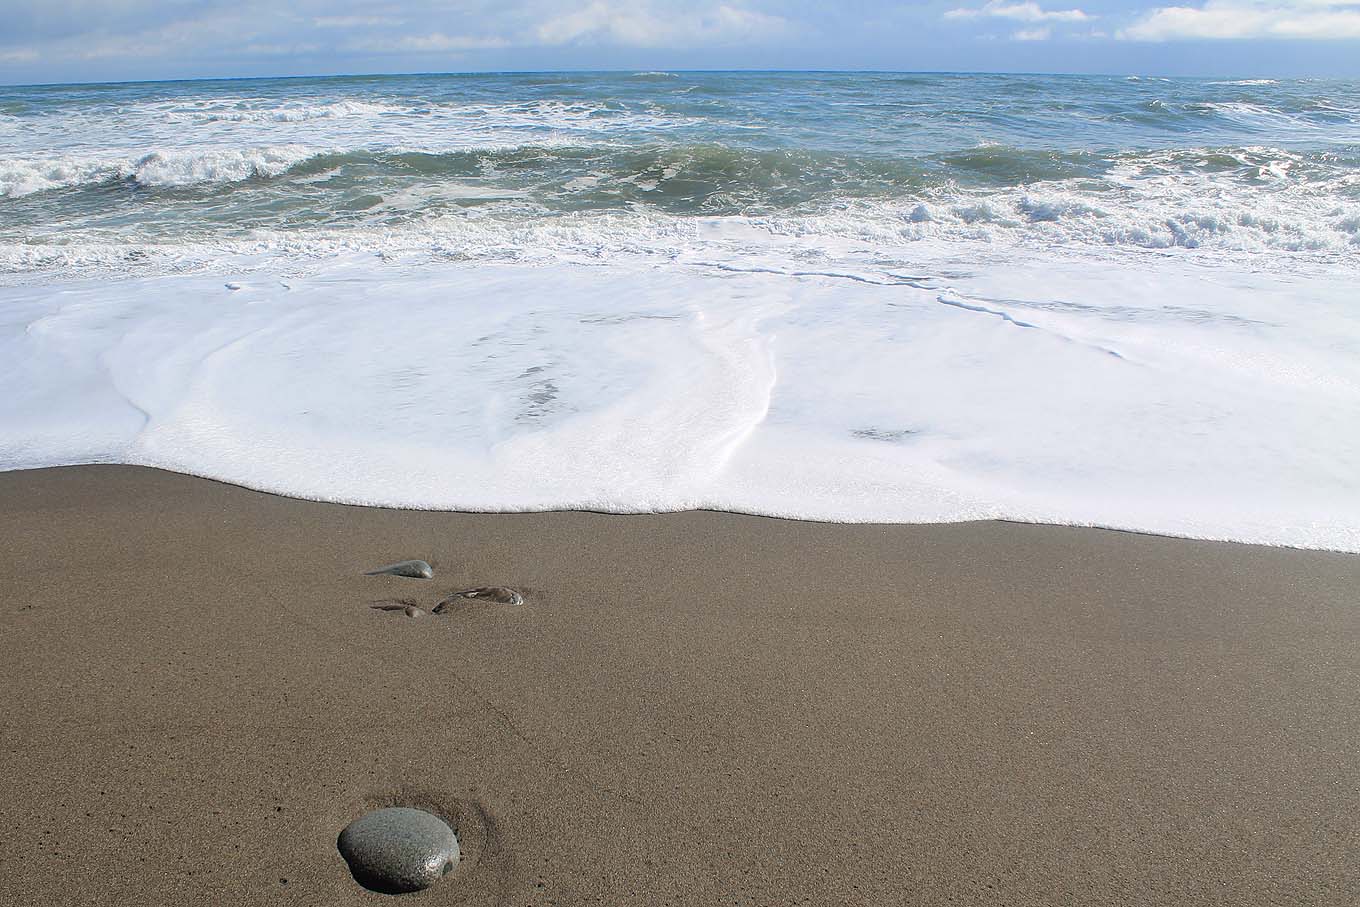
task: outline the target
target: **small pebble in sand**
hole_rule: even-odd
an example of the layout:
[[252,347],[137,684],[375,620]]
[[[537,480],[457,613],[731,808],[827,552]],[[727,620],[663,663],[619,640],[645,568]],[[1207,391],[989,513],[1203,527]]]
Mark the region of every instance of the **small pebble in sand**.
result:
[[365,575],[391,575],[415,578],[431,579],[434,575],[432,567],[425,560],[405,560],[366,572]]
[[383,893],[396,894],[422,890],[429,887],[455,868],[460,858],[460,848],[455,834],[446,822],[429,812],[407,807],[390,807],[368,813],[349,824],[339,835],[337,846],[357,882],[365,888]]
[[505,587],[485,587],[454,593],[448,596],[433,609],[433,613],[442,614],[449,610],[460,600],[470,600],[505,605],[521,605],[524,601],[523,596],[515,590]]
[[420,608],[411,600],[397,600],[393,601],[383,601],[370,604],[371,609],[389,612],[401,611],[407,617],[416,618],[423,617],[427,612]]
[[389,612],[394,611],[403,611],[408,607],[413,607],[415,602],[406,600],[399,600],[397,601],[384,601],[372,603],[369,607],[375,610],[385,611]]

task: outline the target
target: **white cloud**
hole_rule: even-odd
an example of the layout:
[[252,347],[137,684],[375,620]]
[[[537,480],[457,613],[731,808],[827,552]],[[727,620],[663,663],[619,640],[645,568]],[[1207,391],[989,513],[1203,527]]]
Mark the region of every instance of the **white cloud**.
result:
[[691,5],[681,10],[657,9],[654,5],[643,2],[618,2],[614,0],[596,0],[580,8],[548,19],[534,30],[535,42],[548,45],[599,43],[642,47],[677,46],[716,43],[730,44],[751,42],[775,36],[787,30],[787,20],[736,5],[722,4],[696,10]]
[[279,43],[256,42],[245,45],[242,49],[244,54],[255,56],[291,56],[315,53],[320,49],[318,45],[311,43]]
[[1032,29],[1022,29],[1012,34],[1012,39],[1018,41],[1024,42],[1041,41],[1048,40],[1051,36],[1051,29],[1046,27],[1041,27]]
[[274,55],[277,51],[270,42],[262,40],[262,31],[255,26],[247,14],[224,12],[196,19],[164,22],[142,30],[91,38],[77,38],[64,42],[53,55],[85,60],[152,59],[178,52],[193,53],[213,44],[221,34],[232,34],[236,43],[232,49],[246,57],[255,53],[247,48],[268,47],[264,55]]
[[504,38],[457,35],[448,35],[438,32],[428,34],[400,36],[384,39],[376,39],[348,42],[344,49],[378,53],[397,53],[402,52],[425,53],[444,53],[505,48],[511,43]]
[[368,27],[397,26],[405,24],[406,19],[382,16],[347,15],[343,16],[325,16],[313,18],[311,23],[317,28],[340,28],[344,29]]
[[1142,41],[1263,39],[1295,39],[1336,40],[1360,38],[1360,0],[1208,0],[1203,5],[1162,7],[1153,10],[1132,25],[1119,31],[1116,36],[1120,39]]
[[990,0],[982,8],[955,8],[947,11],[943,16],[948,19],[1001,18],[1024,22],[1081,22],[1095,18],[1080,8],[1061,10],[1045,10],[1037,2],[1005,2],[1005,0]]
[[15,4],[7,14],[8,31],[0,39],[0,66],[7,69],[40,62],[60,71],[91,63],[111,72],[118,63],[134,64],[139,72],[153,72],[164,63],[195,61],[206,68],[221,68],[225,60],[256,61],[282,57],[343,59],[345,54],[412,59],[411,67],[427,67],[439,59],[468,58],[546,47],[576,47],[588,55],[598,48],[686,49],[760,44],[795,32],[793,22],[758,8],[775,0],[377,0],[81,0],[0,0],[0,6]]

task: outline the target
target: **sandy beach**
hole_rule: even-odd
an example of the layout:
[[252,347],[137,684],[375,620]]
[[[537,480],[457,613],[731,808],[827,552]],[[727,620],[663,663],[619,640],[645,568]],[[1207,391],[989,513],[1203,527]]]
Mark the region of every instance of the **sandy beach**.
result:
[[[340,828],[374,804],[420,804],[454,821],[466,856],[458,871],[410,903],[547,905],[1360,904],[1360,557],[1025,524],[833,525],[704,512],[641,516],[408,512],[305,502],[145,468],[99,466],[0,473],[0,685],[0,903],[7,905],[341,905],[385,902],[355,885],[334,846]],[[452,590],[509,585],[526,595],[521,607],[477,605],[413,619],[369,605],[406,598],[427,610]],[[403,557],[429,560],[434,580],[362,575],[364,571]]]

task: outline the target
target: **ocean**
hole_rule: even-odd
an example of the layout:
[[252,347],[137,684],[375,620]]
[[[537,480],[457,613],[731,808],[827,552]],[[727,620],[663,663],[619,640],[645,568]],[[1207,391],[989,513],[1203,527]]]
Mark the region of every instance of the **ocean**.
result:
[[1001,518],[1360,552],[1360,82],[922,74],[652,73],[380,76],[0,88],[0,469],[108,462],[156,466],[301,497],[416,509],[644,511],[710,508],[817,520],[923,522]]

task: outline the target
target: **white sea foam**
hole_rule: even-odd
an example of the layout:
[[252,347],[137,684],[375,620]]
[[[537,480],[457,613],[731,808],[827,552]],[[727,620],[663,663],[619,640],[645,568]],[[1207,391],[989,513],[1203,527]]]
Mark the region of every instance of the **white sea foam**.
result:
[[102,183],[118,178],[149,187],[183,186],[204,183],[225,183],[278,175],[315,154],[312,150],[297,145],[253,148],[170,149],[153,151],[133,157],[69,156],[55,158],[0,161],[0,194],[13,198],[54,189]]
[[1193,536],[1360,551],[1360,332],[1350,280],[1317,275],[1300,296],[1297,281],[1162,263],[1154,278],[1141,258],[997,258],[993,249],[922,246],[914,272],[790,268],[788,250],[657,268],[643,259],[544,266],[392,263],[356,256],[283,279],[269,269],[240,271],[229,291],[219,275],[92,281],[0,290],[0,357],[12,365],[0,377],[0,468],[111,460],[160,466],[300,496],[394,506],[504,510],[576,507],[626,511],[711,507],[818,519],[928,521],[997,518],[1100,525]]
[[374,103],[349,100],[318,103],[293,102],[281,105],[274,99],[263,98],[259,99],[230,99],[187,105],[166,105],[165,117],[167,122],[195,124],[214,123],[299,123],[311,120],[347,117],[373,117],[385,115],[417,115],[424,109],[420,106]]
[[56,157],[0,160],[0,196],[15,198],[45,191],[79,185],[100,183],[116,177],[121,169],[118,162],[84,157],[66,156]]
[[[591,211],[534,217],[533,199],[524,193],[446,181],[423,188],[404,188],[370,204],[370,214],[397,214],[443,200],[477,200],[477,208],[370,228],[256,229],[245,236],[178,237],[173,243],[152,235],[140,244],[124,231],[110,236],[54,231],[49,240],[35,232],[20,243],[0,241],[0,274],[19,280],[49,280],[55,275],[126,275],[175,274],[213,266],[223,256],[303,270],[337,255],[362,252],[427,259],[550,264],[640,255],[654,261],[735,257],[778,250],[795,261],[836,260],[840,243],[888,257],[923,254],[912,247],[955,242],[986,244],[1029,252],[1184,249],[1200,255],[1197,263],[1259,268],[1261,263],[1233,263],[1221,257],[1244,253],[1291,253],[1271,261],[1271,268],[1285,274],[1299,266],[1327,264],[1353,274],[1360,237],[1360,206],[1325,192],[1301,191],[1282,199],[1263,193],[1213,191],[1206,182],[1160,180],[1153,194],[1136,189],[1090,196],[1046,185],[982,194],[931,192],[927,201],[850,202],[824,212],[707,218],[676,217],[651,209]],[[181,186],[196,178],[246,179],[259,174],[268,158],[208,158],[149,163],[137,179]],[[568,192],[591,188],[599,176],[563,188]],[[271,159],[280,167],[288,160],[281,154]]]
[[1260,104],[1238,101],[1206,101],[1189,104],[1184,108],[1188,111],[1220,116],[1257,129],[1281,129],[1310,131],[1324,129],[1324,125],[1311,122],[1296,112],[1276,109]]
[[313,154],[303,146],[278,146],[243,150],[231,149],[212,149],[204,151],[159,151],[148,154],[134,162],[126,174],[144,186],[180,186],[206,182],[236,182],[252,178],[277,176]]

